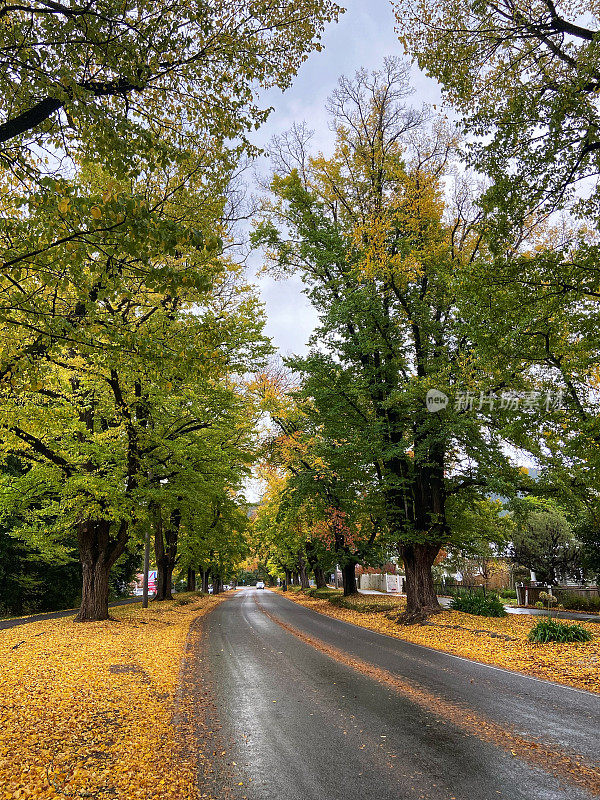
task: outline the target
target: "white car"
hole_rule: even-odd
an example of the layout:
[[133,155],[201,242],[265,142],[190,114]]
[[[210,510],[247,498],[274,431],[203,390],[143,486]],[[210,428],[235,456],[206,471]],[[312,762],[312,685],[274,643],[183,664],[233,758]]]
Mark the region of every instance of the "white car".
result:
[[263,581],[257,581],[256,586],[257,589],[264,589],[265,587],[265,585]]

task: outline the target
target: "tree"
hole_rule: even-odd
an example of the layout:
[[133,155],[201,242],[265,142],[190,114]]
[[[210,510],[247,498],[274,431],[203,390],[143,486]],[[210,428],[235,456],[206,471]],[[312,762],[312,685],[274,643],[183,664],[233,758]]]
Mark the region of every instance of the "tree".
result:
[[[255,336],[254,304],[240,288],[223,282],[222,237],[227,231],[226,188],[241,155],[254,153],[246,134],[267,117],[255,102],[258,88],[287,85],[307,52],[317,43],[325,22],[336,17],[339,9],[330,2],[250,3],[118,5],[109,0],[101,8],[30,2],[0,9],[4,73],[0,80],[0,210],[0,338],[2,346],[0,373],[2,452],[10,456],[16,452],[30,467],[25,477],[4,482],[6,508],[23,516],[22,534],[45,547],[55,534],[77,531],[84,586],[80,619],[106,618],[109,571],[124,552],[132,527],[146,514],[151,492],[148,479],[156,449],[148,414],[170,413],[171,385],[180,384],[180,410],[185,408],[191,381],[201,375],[203,387],[231,385],[249,364],[250,350],[263,351],[262,338]],[[208,299],[213,304],[203,326],[193,321],[191,307]],[[214,391],[204,397],[202,426],[211,427]],[[179,528],[176,505],[168,509],[174,527]],[[183,423],[181,440],[193,431]]]
[[[268,116],[254,101],[259,87],[287,87],[307,51],[317,46],[325,22],[337,17],[338,7],[326,0],[269,4],[231,0],[210,4],[105,1],[101,7],[32,1],[0,8],[3,72],[0,78],[0,292],[0,327],[12,334],[19,325],[18,345],[2,351],[0,378],[8,378],[48,352],[56,342],[70,341],[82,327],[92,326],[97,301],[116,289],[123,272],[133,270],[148,281],[150,291],[160,283],[164,289],[176,287],[177,272],[164,266],[162,273],[149,269],[149,257],[157,246],[174,254],[183,241],[214,241],[222,214],[224,190],[242,155],[256,153],[246,135]],[[186,227],[178,211],[188,207],[190,186],[203,186],[203,215],[186,215]],[[162,182],[163,194],[145,190],[145,184]],[[82,266],[94,262],[94,272],[82,279]]]
[[[380,73],[358,72],[354,80],[343,79],[328,104],[338,138],[333,158],[309,157],[306,141],[286,150],[286,164],[294,151],[301,159],[287,175],[276,175],[271,186],[275,199],[267,205],[253,241],[266,247],[276,271],[301,274],[320,319],[308,357],[288,359],[288,366],[302,376],[302,393],[327,446],[324,462],[348,489],[348,503],[363,495],[373,514],[373,525],[388,530],[403,557],[407,578],[407,619],[413,620],[439,608],[430,570],[442,546],[453,537],[447,518],[447,499],[479,486],[511,495],[520,479],[502,449],[502,432],[507,412],[484,397],[520,377],[481,357],[469,332],[469,265],[489,258],[469,194],[458,181],[455,202],[445,209],[441,183],[450,171],[457,138],[444,124],[406,106],[407,68],[395,60],[388,60]],[[425,399],[431,390],[456,399],[437,414],[429,411]],[[471,400],[465,404],[459,398],[468,391]]]
[[156,600],[171,599],[171,583],[174,570],[178,566],[212,572],[214,578],[220,576],[224,579],[234,566],[234,554],[240,546],[238,533],[246,527],[239,522],[246,518],[238,506],[244,500],[237,500],[243,478],[248,475],[254,451],[253,438],[256,418],[250,397],[241,391],[243,387],[233,385],[212,392],[212,405],[208,403],[209,391],[200,392],[198,386],[190,387],[168,410],[162,406],[152,424],[152,450],[149,489],[149,521],[154,529],[156,563],[158,572]]
[[464,584],[468,585],[473,583],[476,577],[487,587],[492,576],[501,572],[506,572],[505,562],[500,560],[505,555],[514,527],[512,517],[500,500],[481,497],[474,490],[470,495],[467,491],[451,497],[447,509],[449,525],[452,532],[452,537],[447,546],[447,555],[443,563],[462,573]]
[[[539,389],[563,392],[564,399],[551,424],[545,426],[546,441],[538,447],[542,460],[564,488],[567,482],[588,508],[598,505],[598,486],[595,477],[598,450],[597,365],[599,346],[595,321],[599,296],[597,227],[599,219],[598,171],[600,152],[597,99],[600,76],[597,21],[593,4],[585,15],[575,3],[547,0],[531,3],[501,1],[493,5],[470,2],[403,1],[396,3],[402,42],[421,67],[440,80],[449,98],[463,116],[464,129],[475,136],[471,151],[473,163],[493,181],[481,202],[488,213],[487,236],[496,257],[492,268],[476,269],[473,283],[489,313],[480,315],[483,322],[494,316],[493,337],[502,343],[502,358],[510,351],[514,364],[525,357],[538,372]],[[534,247],[531,226],[554,210],[566,208],[571,214],[584,218],[586,224],[575,225],[570,217],[546,222],[543,248]],[[508,260],[502,246],[515,227],[522,229],[517,246]]]
[[307,585],[307,565],[313,568],[316,583],[322,588],[325,584],[325,570],[341,564],[345,596],[357,592],[355,564],[379,562],[383,554],[385,528],[374,522],[373,499],[357,481],[354,465],[338,441],[331,441],[311,403],[285,374],[271,369],[270,373],[263,373],[256,378],[255,386],[262,399],[262,407],[269,412],[274,428],[272,435],[263,444],[264,472],[267,487],[256,521],[258,530],[265,519],[269,519],[273,534],[270,538],[264,530],[262,544],[269,543],[278,553],[277,561],[280,567],[299,574],[302,583]]
[[[37,548],[29,546],[22,540],[13,535],[20,521],[5,517],[0,528],[0,614],[19,614],[57,610],[77,605],[81,586],[81,573],[75,549],[61,544],[45,553],[41,553]],[[16,459],[10,457],[2,468],[5,473],[16,476],[22,475],[27,468]]]
[[592,178],[582,189],[578,210],[597,220],[600,197],[596,178],[600,165],[599,113],[596,100],[600,82],[600,60],[597,44],[598,31],[596,2],[583,8],[569,0],[536,0],[532,2],[505,0],[492,4],[460,0],[398,0],[395,5],[401,43],[423,70],[440,81],[451,103],[459,110],[465,129],[476,137],[471,152],[474,165],[493,180],[484,203],[497,211],[502,227],[521,222],[534,210],[546,213],[570,203],[583,180]]
[[[231,457],[252,424],[235,376],[255,366],[267,347],[261,335],[262,322],[255,300],[233,270],[222,264],[199,283],[206,288],[199,290],[192,284],[184,297],[170,298],[159,292],[150,297],[135,282],[122,285],[120,295],[106,298],[96,316],[96,340],[92,346],[68,346],[47,358],[35,384],[25,383],[21,377],[0,405],[0,430],[3,452],[30,465],[22,476],[4,476],[2,512],[23,518],[21,534],[41,549],[76,532],[83,573],[83,591],[79,619],[106,619],[110,570],[125,550],[133,526],[147,519],[149,504],[156,499],[156,483],[166,479],[169,489],[169,514],[181,508],[191,515],[193,503],[202,503],[205,498],[199,493],[190,499],[200,480],[209,485],[216,472],[218,486],[235,471],[236,460],[223,471],[224,460]],[[246,426],[234,425],[244,414]]]
[[581,543],[581,552],[584,570],[588,574],[593,575],[598,586],[600,583],[600,518],[599,520],[597,509],[588,509],[582,513],[576,522],[574,532],[577,538]]
[[512,536],[511,557],[514,563],[523,566],[536,573],[536,580],[552,585],[575,576],[582,578],[582,563],[580,547],[562,510],[550,503],[537,502],[531,498],[516,504],[516,529]]
[[134,4],[106,0],[101,7],[30,1],[1,8],[3,67],[1,90],[0,154],[4,161],[28,175],[42,164],[39,154],[57,149],[69,155],[84,146],[92,159],[105,164],[110,171],[133,165],[136,156],[162,162],[177,138],[198,142],[198,138],[219,128],[222,137],[231,141],[264,120],[266,114],[253,104],[256,86],[287,86],[308,50],[317,45],[325,22],[336,18],[339,10],[332,2],[309,0],[273,6],[258,2],[241,3],[236,0],[205,5],[175,1],[166,6],[151,0]]
[[597,266],[586,236],[573,226],[557,225],[541,228],[539,240],[510,258],[495,259],[492,267],[474,263],[471,271],[470,294],[471,335],[481,354],[487,353],[490,367],[499,360],[510,366],[508,371],[527,375],[528,391],[521,396],[521,406],[512,413],[509,437],[523,446],[534,456],[541,473],[535,493],[552,499],[568,510],[569,521],[593,551],[598,534],[597,521],[600,509],[600,489],[597,476],[600,465],[600,421],[598,405],[600,342],[597,324]]

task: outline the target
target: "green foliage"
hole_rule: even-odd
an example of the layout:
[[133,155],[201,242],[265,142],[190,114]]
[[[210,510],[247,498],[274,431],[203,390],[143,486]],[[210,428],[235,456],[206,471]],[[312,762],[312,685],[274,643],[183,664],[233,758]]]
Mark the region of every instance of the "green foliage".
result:
[[596,595],[586,596],[576,592],[571,592],[567,591],[558,591],[558,599],[565,609],[576,611],[589,612],[600,612],[600,596]]
[[512,535],[514,526],[513,521],[500,500],[481,497],[467,492],[463,492],[451,497],[447,504],[447,516],[455,539],[460,542],[460,552],[463,557],[482,560],[503,552]]
[[531,630],[529,634],[529,640],[536,643],[546,643],[550,642],[567,643],[575,642],[580,643],[589,641],[593,638],[591,633],[586,629],[579,625],[575,624],[566,624],[553,620],[540,620]]
[[255,101],[256,86],[287,86],[308,51],[317,46],[325,23],[337,17],[339,9],[328,0],[304,0],[277,4],[226,2],[191,4],[178,0],[168,6],[149,0],[140,6],[106,0],[101,13],[89,6],[40,8],[29,2],[3,13],[0,34],[4,68],[0,81],[0,162],[0,256],[4,265],[0,285],[3,301],[0,313],[0,378],[14,378],[16,372],[29,370],[60,342],[81,342],[88,348],[96,348],[97,306],[105,302],[124,303],[133,288],[168,294],[172,301],[186,287],[207,288],[197,262],[209,262],[222,246],[226,187],[242,156],[257,152],[245,136],[268,116]]
[[[444,178],[451,175],[458,147],[457,136],[441,119],[429,124],[424,113],[406,106],[408,66],[389,58],[379,72],[341,80],[329,103],[337,138],[333,156],[310,156],[307,130],[298,127],[274,145],[280,152],[270,198],[253,236],[254,244],[263,246],[275,273],[300,276],[319,319],[306,356],[285,361],[303,383],[293,395],[303,401],[303,418],[291,431],[298,456],[290,482],[294,491],[310,497],[314,506],[329,506],[344,514],[344,542],[338,536],[337,551],[349,558],[373,558],[373,549],[394,546],[404,557],[409,584],[417,558],[430,569],[442,545],[476,535],[468,521],[476,521],[478,533],[504,536],[507,525],[482,497],[494,490],[506,497],[516,492],[520,479],[500,443],[507,415],[498,405],[461,411],[455,402],[457,392],[469,390],[476,397],[513,379],[501,358],[492,363],[486,346],[480,350],[468,328],[472,308],[471,263],[487,266],[491,258],[478,233],[478,220],[466,186],[457,205],[442,202]],[[431,414],[425,402],[430,389],[444,392],[450,399],[447,408]]]
[[598,133],[600,119],[596,101],[600,58],[595,42],[598,34],[598,6],[594,0],[584,8],[568,0],[559,0],[555,3],[530,3],[525,0],[502,0],[494,5],[463,0],[395,0],[400,37],[408,52],[428,74],[440,81],[446,93],[463,118],[463,125],[478,141],[470,150],[477,168],[492,178],[487,200],[488,207],[495,207],[504,221],[524,221],[528,212],[561,208],[573,201],[574,189],[586,176],[594,179],[582,194],[580,209],[597,219],[600,196],[596,179],[600,159]]
[[259,578],[257,571],[239,570],[236,577],[237,583],[240,585],[254,585]]
[[517,599],[517,594],[516,590],[512,589],[503,589],[499,591],[499,596],[504,599]]
[[506,616],[507,612],[503,604],[497,595],[491,594],[484,595],[481,593],[461,593],[453,598],[450,607],[454,610],[476,615],[490,617],[502,617]]
[[[117,3],[107,0],[101,8],[25,5],[3,10],[0,36],[5,70],[0,77],[0,257],[4,265],[0,283],[0,457],[9,459],[18,453],[28,471],[0,480],[0,517],[14,517],[19,535],[43,554],[55,557],[77,537],[84,570],[117,562],[131,536],[150,523],[174,565],[178,537],[188,563],[209,562],[216,574],[223,575],[244,553],[245,516],[237,500],[252,457],[251,434],[256,415],[241,376],[258,368],[269,347],[261,335],[262,311],[235,266],[222,257],[228,184],[242,156],[257,152],[245,136],[268,116],[254,100],[257,87],[286,87],[308,51],[317,46],[325,23],[340,11],[330,0],[302,0],[277,4],[249,3]],[[123,591],[126,574],[113,580],[113,589]]]
[[131,541],[128,547],[123,554],[115,563],[111,571],[109,581],[109,599],[116,599],[131,596],[130,586],[136,574],[140,572],[143,568],[143,551],[140,543],[136,541]]
[[[493,267],[474,264],[472,283],[474,311],[479,306],[479,339],[486,339],[496,358],[513,358],[514,373],[535,372],[538,391],[562,392],[565,398],[541,421],[539,413],[521,414],[520,435],[538,440],[537,455],[552,486],[551,497],[562,496],[577,538],[583,543],[583,566],[600,575],[599,527],[600,511],[597,488],[600,448],[598,405],[600,342],[597,323],[599,245],[597,233],[600,216],[600,116],[597,102],[600,62],[597,1],[581,6],[568,0],[544,3],[505,0],[492,4],[457,0],[395,0],[400,36],[410,56],[442,85],[469,137],[470,162],[489,178],[489,187],[481,201],[489,245],[495,256]],[[568,211],[556,226],[550,213],[560,209]]]
[[[81,588],[81,570],[76,552],[72,546],[60,543],[56,549],[51,549],[45,553],[15,536],[20,521],[7,515],[0,527],[0,615],[20,615],[75,607],[79,600]],[[28,468],[17,459],[11,456],[0,470],[0,481],[24,476]]]
[[91,161],[103,162],[112,174],[119,177],[157,166],[163,169],[185,157],[180,150],[182,141],[188,150],[198,149],[208,137],[242,141],[246,150],[245,133],[264,121],[266,114],[254,102],[256,85],[287,87],[308,51],[317,46],[325,22],[337,17],[338,7],[326,0],[295,0],[272,5],[256,0],[196,4],[178,0],[167,5],[152,0],[136,3],[105,0],[101,12],[89,4],[67,9],[57,4],[42,9],[30,1],[3,14],[2,37],[4,69],[0,87],[0,107],[2,111],[2,160],[31,174],[31,166],[48,152],[85,150]]
[[588,502],[585,506],[580,501],[574,509],[574,532],[577,538],[581,543],[581,552],[584,568],[587,574],[596,578],[596,582],[600,584],[600,537],[597,533],[600,529],[600,505]]
[[562,579],[580,575],[582,570],[582,559],[580,547],[572,532],[571,527],[563,511],[557,505],[531,497],[513,503],[515,523],[510,554],[513,562],[534,571],[538,580],[551,584],[556,584]]
[[185,593],[183,594],[178,594],[178,595],[174,602],[174,606],[183,606],[191,604],[194,600],[196,598],[203,595],[200,593]]
[[0,616],[12,616],[40,612],[53,611],[76,607],[79,601],[81,590],[81,569],[76,555],[73,551],[66,556],[53,560],[40,558],[40,552],[12,536],[4,529],[0,529]]

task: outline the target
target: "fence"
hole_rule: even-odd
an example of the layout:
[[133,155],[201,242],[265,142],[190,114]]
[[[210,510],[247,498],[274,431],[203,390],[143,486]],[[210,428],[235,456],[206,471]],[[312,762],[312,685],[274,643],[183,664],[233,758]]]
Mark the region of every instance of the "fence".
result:
[[571,586],[565,585],[553,587],[553,593],[558,596],[566,594],[574,594],[586,598],[598,597],[600,594],[600,588],[596,586],[594,587]]
[[453,597],[467,594],[471,595],[476,594],[482,595],[485,597],[488,592],[484,586],[469,586],[441,583],[434,583],[436,594],[443,596],[451,596]]
[[541,601],[539,596],[543,593],[552,593],[551,587],[541,584],[531,586],[520,583],[515,586],[517,594],[517,601],[519,606],[536,605],[534,604]]
[[382,592],[395,593],[404,591],[404,576],[384,573],[364,573],[359,576],[359,589],[374,589]]
[[574,610],[598,610],[600,606],[600,599],[597,587],[588,587],[550,586],[539,584],[534,585],[516,584],[518,606],[535,605],[540,599],[540,593],[545,592],[555,595],[559,603],[564,603],[565,607]]

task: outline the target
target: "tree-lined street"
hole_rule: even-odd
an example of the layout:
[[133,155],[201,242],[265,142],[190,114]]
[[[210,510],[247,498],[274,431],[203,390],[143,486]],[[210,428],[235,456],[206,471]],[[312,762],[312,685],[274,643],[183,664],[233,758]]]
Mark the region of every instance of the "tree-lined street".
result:
[[346,0],[211,0],[21,0],[0,9],[0,800],[351,800],[589,800],[600,795],[597,731],[600,718],[600,109],[600,0]]

